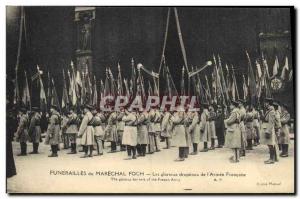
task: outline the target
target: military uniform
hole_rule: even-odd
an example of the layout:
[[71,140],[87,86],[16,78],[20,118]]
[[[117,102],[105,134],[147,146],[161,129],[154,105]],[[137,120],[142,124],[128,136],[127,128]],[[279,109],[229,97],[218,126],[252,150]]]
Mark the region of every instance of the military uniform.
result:
[[155,111],[154,122],[154,126],[153,126],[155,134],[154,132],[153,136],[154,134],[155,147],[157,152],[160,151],[159,138],[161,135],[161,125],[162,115],[159,110],[160,109],[156,109]]
[[28,132],[30,137],[30,140],[33,144],[33,152],[32,150],[31,154],[37,154],[38,152],[39,143],[41,142],[41,129],[40,125],[41,117],[40,113],[36,112],[34,112],[32,116],[31,116],[29,128]]
[[148,116],[147,112],[143,112],[138,116],[137,121],[137,151],[140,156],[145,156],[146,151],[146,147],[148,143],[148,127],[147,129],[148,121]]
[[[79,129],[78,136],[81,137],[81,144],[84,148],[85,155],[81,157],[83,157],[84,158],[88,156],[88,151],[90,148],[90,153],[89,155],[91,158],[92,154],[92,150],[94,142],[94,136],[95,130],[93,124],[93,116],[89,109],[88,111],[85,114],[83,118]],[[92,108],[88,108],[90,109]]]
[[251,111],[247,111],[245,117],[245,126],[247,141],[247,150],[253,150],[252,143],[252,141],[255,137],[255,133],[253,125],[253,122],[254,118],[252,110]]
[[216,113],[216,121],[215,119],[216,132],[218,143],[218,148],[222,148],[224,146],[225,140],[225,130],[224,121],[225,117],[223,111],[219,109],[218,109]]
[[239,126],[241,131],[241,138],[242,146],[240,151],[241,155],[241,156],[245,156],[245,151],[247,143],[247,136],[246,132],[245,123],[244,124],[246,114],[246,110],[243,105],[239,108],[240,116],[240,122]]
[[238,162],[239,157],[238,150],[239,149],[242,147],[242,142],[241,135],[242,133],[239,125],[240,123],[240,112],[238,108],[234,108],[231,112],[229,118],[225,119],[224,123],[225,123],[226,128],[225,143],[225,147],[233,149],[234,151],[235,161],[232,156],[231,160],[235,162]]
[[151,109],[149,112],[148,118],[149,116],[148,132],[148,136],[149,142],[148,147],[148,151],[151,155],[151,153],[154,153],[155,149],[155,121],[154,122],[155,118],[155,113],[154,109]]
[[162,137],[166,140],[166,147],[167,149],[170,148],[171,144],[171,140],[170,140],[172,136],[172,123],[170,119],[171,117],[171,113],[168,111],[166,111],[163,116],[161,127],[162,132],[161,133]]
[[176,160],[180,161],[183,161],[185,157],[185,147],[188,147],[188,142],[185,128],[184,123],[184,112],[175,112],[175,113],[171,118],[171,120],[174,126],[172,138],[172,143],[179,148],[179,158]]
[[281,117],[281,124],[282,126],[281,131],[279,137],[279,144],[283,145],[282,146],[282,153],[279,155],[282,157],[287,157],[288,155],[288,147],[290,143],[290,139],[289,135],[290,131],[289,127],[290,115],[287,110],[282,110]]
[[21,154],[20,152],[19,156],[27,155],[27,141],[30,139],[28,133],[29,118],[28,117],[24,112],[20,117],[19,124],[16,133],[16,142],[17,140],[20,144],[21,150]]
[[208,118],[209,123],[208,128],[208,137],[211,142],[211,146],[210,148],[211,150],[215,149],[215,139],[217,138],[216,135],[216,130],[215,123],[216,117],[216,113],[212,107],[209,111]]
[[262,115],[261,135],[261,144],[268,145],[269,149],[270,157],[270,159],[264,162],[269,164],[271,163],[274,163],[276,156],[275,145],[277,144],[276,140],[275,127],[276,118],[276,114],[275,110],[273,106],[269,105],[269,106],[264,115]]
[[118,142],[120,146],[120,150],[122,151],[126,150],[126,146],[122,145],[122,138],[124,130],[125,123],[122,120],[123,117],[125,113],[124,112],[120,112],[119,114],[118,112],[117,121],[117,130],[118,138]]
[[65,115],[62,116],[61,127],[61,132],[64,148],[64,149],[68,149],[69,147],[69,136],[70,135],[66,134],[67,127],[68,117]]
[[259,112],[257,110],[253,109],[253,126],[255,134],[254,141],[254,146],[259,144],[260,140],[260,124],[259,120],[260,116]]
[[193,145],[193,153],[192,151],[191,155],[196,155],[198,152],[198,145],[200,141],[200,120],[199,116],[197,112],[195,112],[190,125],[188,129],[188,133],[190,134],[191,142]]
[[68,154],[73,154],[77,153],[76,148],[76,137],[78,132],[78,128],[79,118],[78,118],[76,113],[72,112],[68,115],[67,120],[67,128],[65,134],[68,135],[69,141],[71,144],[71,152]]
[[109,116],[107,121],[107,125],[105,129],[105,140],[109,142],[111,142],[111,152],[116,152],[116,144],[118,141],[117,124],[117,114],[116,112],[112,112]]
[[102,125],[101,125],[103,117],[103,114],[99,113],[96,113],[93,118],[93,123],[95,140],[97,148],[97,154],[99,155],[103,155],[103,142],[105,133],[104,132]]
[[204,149],[200,151],[203,152],[207,152],[208,150],[207,145],[208,140],[209,142],[209,132],[208,134],[209,126],[209,120],[208,122],[209,113],[207,108],[204,108],[201,114],[200,119],[200,142],[204,142]]
[[53,110],[49,119],[48,125],[46,138],[45,140],[45,144],[50,145],[51,145],[51,149],[52,153],[49,157],[57,157],[58,146],[61,142],[60,129],[60,117],[59,113],[55,110]]
[[130,112],[130,113],[124,115],[123,119],[121,120],[125,122],[125,125],[122,140],[122,144],[127,146],[127,148],[128,158],[131,159],[131,154],[133,159],[136,159],[136,154],[137,136],[137,117],[135,113]]

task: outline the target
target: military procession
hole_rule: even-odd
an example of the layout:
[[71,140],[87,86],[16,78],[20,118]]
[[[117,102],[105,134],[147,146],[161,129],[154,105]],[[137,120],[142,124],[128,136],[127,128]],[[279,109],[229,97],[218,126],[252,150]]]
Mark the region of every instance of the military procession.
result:
[[[247,158],[247,153],[259,145],[265,145],[266,159],[265,164],[274,164],[282,158],[288,157],[288,152],[290,141],[291,117],[288,111],[289,107],[273,98],[269,88],[268,67],[265,60],[256,60],[257,69],[264,72],[256,79],[252,79],[251,74],[248,74],[248,85],[245,81],[241,89],[237,83],[234,70],[229,71],[226,64],[227,73],[225,77],[220,56],[218,60],[213,56],[214,62],[208,62],[202,69],[212,66],[214,71],[210,82],[205,74],[206,83],[203,85],[197,69],[189,73],[189,78],[194,82],[193,86],[188,85],[188,92],[185,91],[184,68],[182,70],[181,92],[177,92],[174,82],[167,65],[163,62],[165,82],[164,92],[160,93],[158,77],[154,72],[148,73],[148,69],[140,63],[136,67],[132,58],[131,63],[132,76],[129,81],[122,78],[120,65],[118,65],[118,78],[115,80],[110,68],[106,69],[105,85],[101,79],[99,91],[95,76],[93,84],[91,80],[92,75],[87,71],[81,73],[75,69],[73,62],[68,69],[68,79],[63,71],[64,82],[62,100],[58,99],[53,78],[48,87],[47,95],[44,87],[41,68],[37,66],[37,73],[36,77],[39,83],[40,106],[31,106],[30,94],[26,76],[26,80],[23,86],[23,92],[20,96],[18,89],[15,90],[18,127],[15,133],[15,140],[20,143],[20,152],[18,156],[34,155],[39,153],[39,144],[43,142],[48,145],[50,153],[48,157],[59,157],[60,150],[68,150],[70,155],[82,153],[81,158],[98,158],[115,153],[124,152],[124,159],[131,160],[158,153],[162,150],[168,150],[172,147],[178,147],[178,157],[174,157],[174,161],[187,161],[190,155],[198,156],[201,160],[201,153],[213,151],[217,148],[232,149],[232,154],[228,162],[239,163],[241,157]],[[148,93],[145,87],[143,71],[153,79],[148,83]],[[32,142],[33,149],[27,149],[27,142]],[[252,67],[248,53],[246,53],[249,63],[248,68]],[[110,147],[109,152],[104,152],[104,147]],[[239,96],[239,90],[243,91],[243,97]],[[251,88],[253,83],[258,86]],[[190,74],[197,72],[190,78]],[[259,65],[263,62],[263,68]],[[281,70],[286,70],[286,66]],[[49,74],[46,78],[51,78]]]

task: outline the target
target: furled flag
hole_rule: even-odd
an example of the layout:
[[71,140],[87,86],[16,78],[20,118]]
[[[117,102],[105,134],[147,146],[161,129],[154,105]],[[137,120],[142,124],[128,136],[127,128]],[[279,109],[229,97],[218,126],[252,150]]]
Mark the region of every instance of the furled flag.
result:
[[260,64],[257,59],[256,61],[256,65],[258,77],[259,80],[262,76],[262,72]]
[[53,77],[52,79],[52,90],[51,101],[51,105],[53,105],[57,106],[61,113],[61,110],[59,102],[58,97],[55,86]]
[[285,60],[285,64],[282,70],[281,77],[282,80],[285,80],[286,78],[286,71],[290,70],[289,69],[288,58],[286,55]]
[[246,82],[245,76],[243,74],[243,89],[244,99],[246,102],[248,95],[248,88]]
[[278,58],[276,55],[275,61],[273,67],[273,77],[274,77],[278,74],[279,64]]
[[119,96],[123,96],[124,94],[123,90],[123,86],[122,77],[120,64],[118,62],[118,73],[117,88],[117,92]]
[[181,85],[180,83],[181,87],[181,94],[180,92],[181,96],[185,96],[185,87],[184,78],[185,70],[183,65],[182,69],[181,80]]
[[31,106],[30,95],[28,83],[27,74],[25,70],[24,72],[25,80],[25,84],[23,89],[23,93],[22,100],[24,106],[28,108],[32,107]]
[[268,79],[270,79],[269,68],[267,61],[265,58],[263,52],[262,54],[262,58],[264,70],[264,73],[267,74]]
[[62,102],[61,104],[63,109],[68,109],[69,107],[68,108],[69,104],[69,100],[67,86],[65,75],[64,69],[63,71],[63,91],[62,98]]
[[40,70],[38,66],[37,67],[38,75],[40,86],[40,107],[41,111],[46,111],[47,105],[46,95],[45,92],[43,82],[41,77],[42,71]]
[[93,96],[92,105],[95,107],[97,107],[98,102],[98,98],[97,85],[96,78],[94,75],[94,85],[93,89],[94,87],[93,92]]

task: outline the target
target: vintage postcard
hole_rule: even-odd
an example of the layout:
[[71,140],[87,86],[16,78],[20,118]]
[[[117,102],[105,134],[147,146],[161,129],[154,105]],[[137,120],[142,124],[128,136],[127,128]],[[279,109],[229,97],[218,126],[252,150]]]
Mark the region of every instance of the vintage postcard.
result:
[[294,7],[127,7],[67,6],[6,6],[6,13],[6,190],[8,194],[40,193],[93,194],[237,194],[245,193],[256,194],[294,194],[296,181],[295,156],[295,62],[294,51],[295,46]]

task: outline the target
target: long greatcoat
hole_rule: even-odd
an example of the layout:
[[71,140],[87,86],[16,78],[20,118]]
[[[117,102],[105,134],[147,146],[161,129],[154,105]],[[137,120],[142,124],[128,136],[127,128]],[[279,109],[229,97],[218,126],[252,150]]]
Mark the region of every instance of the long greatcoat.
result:
[[273,106],[270,106],[268,110],[266,112],[263,117],[263,119],[260,132],[261,134],[260,138],[261,142],[261,144],[270,145],[274,146],[276,143],[275,126],[276,115],[275,110]]
[[290,144],[290,140],[289,133],[290,133],[289,124],[288,125],[290,118],[290,114],[286,111],[282,111],[281,118],[281,124],[282,126],[281,131],[279,137],[279,141],[278,139],[279,144]]
[[245,124],[246,138],[249,140],[251,140],[255,138],[255,130],[253,125],[255,123],[253,122],[254,118],[253,112],[247,112],[245,116]]
[[117,114],[116,112],[112,112],[109,117],[107,121],[107,125],[104,131],[105,131],[105,140],[111,142],[116,142],[118,141],[117,126]]
[[239,126],[240,118],[239,108],[234,108],[230,114],[229,118],[224,121],[226,128],[225,143],[225,147],[234,149],[235,148],[240,148],[242,147],[241,130]]
[[148,117],[146,112],[144,112],[138,117],[137,122],[137,144],[148,144],[148,130],[147,126],[148,122]]
[[196,113],[193,118],[192,122],[189,127],[188,132],[190,133],[191,143],[196,143],[197,145],[200,141],[200,122],[199,124],[200,119],[198,113]]
[[216,112],[214,110],[210,110],[212,111],[209,111],[209,115],[208,120],[209,120],[208,133],[208,139],[210,140],[212,139],[216,139],[217,138],[216,133],[215,121],[216,117]]
[[208,122],[209,113],[207,109],[204,109],[200,117],[200,141],[203,142],[208,142],[209,140],[208,130],[209,128],[209,120]]
[[171,116],[170,112],[165,112],[165,113],[162,120],[161,129],[162,130],[161,134],[163,137],[170,138],[172,135],[172,124],[171,119],[170,121]]
[[104,140],[104,136],[105,134],[103,128],[101,124],[101,115],[102,114],[98,113],[94,116],[93,120],[94,132],[94,137],[95,135],[98,139],[103,140]]
[[137,144],[137,125],[136,127],[137,120],[136,115],[133,113],[129,113],[129,114],[124,116],[122,120],[123,121],[125,122],[125,125],[122,139],[122,143],[123,145],[136,146]]
[[47,129],[47,133],[45,141],[45,144],[50,145],[57,145],[62,142],[60,134],[60,116],[58,112],[56,111],[54,111],[49,119],[48,127]]
[[40,113],[36,112],[32,115],[32,116],[30,120],[30,124],[29,127],[28,132],[30,139],[30,141],[34,143],[38,143],[41,142],[41,129],[40,125],[41,117]]
[[81,145],[85,146],[89,146],[94,144],[94,130],[95,132],[93,125],[91,123],[93,116],[91,112],[89,110],[84,116],[79,129],[78,136],[81,137]]
[[243,148],[244,150],[247,144],[247,137],[245,125],[244,120],[245,120],[246,112],[245,108],[243,107],[242,106],[239,110],[240,116],[240,122],[239,127],[241,131],[242,149]]
[[176,112],[171,118],[172,122],[174,125],[173,133],[172,138],[172,144],[173,144],[178,147],[187,147],[189,146],[188,142],[189,144],[187,133],[185,129],[184,122],[184,113],[182,112]]
[[79,118],[78,118],[76,113],[73,113],[69,115],[68,118],[67,124],[67,128],[65,133],[68,134],[77,134],[78,132],[78,128],[77,126],[79,122]]
[[21,143],[25,143],[29,140],[28,129],[29,119],[27,115],[26,114],[22,114],[22,117],[21,115],[19,123],[16,133],[16,141],[20,142]]

